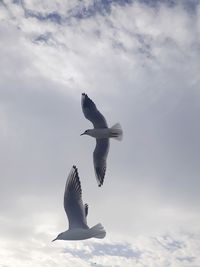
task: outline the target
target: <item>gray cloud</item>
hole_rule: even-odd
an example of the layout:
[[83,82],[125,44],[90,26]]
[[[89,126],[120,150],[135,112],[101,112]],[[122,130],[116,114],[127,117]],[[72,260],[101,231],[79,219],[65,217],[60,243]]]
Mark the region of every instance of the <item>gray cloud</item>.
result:
[[[42,11],[38,11],[38,7],[37,5],[34,9],[27,6],[29,6],[27,1],[14,1],[13,3],[22,7],[24,11],[25,16],[28,18],[34,18],[38,20],[43,22],[44,21],[50,22],[58,24],[63,24],[68,23],[73,19],[87,19],[94,16],[98,14],[103,15],[107,15],[111,13],[111,9],[112,5],[123,5],[130,4],[133,2],[130,0],[119,0],[115,1],[111,0],[100,0],[96,1],[72,1],[72,5],[68,4],[64,4],[66,10],[65,14],[61,13],[60,12],[59,14],[60,10],[43,11],[49,6],[38,3],[36,4],[40,4],[45,7]],[[55,5],[55,8],[59,6]]]

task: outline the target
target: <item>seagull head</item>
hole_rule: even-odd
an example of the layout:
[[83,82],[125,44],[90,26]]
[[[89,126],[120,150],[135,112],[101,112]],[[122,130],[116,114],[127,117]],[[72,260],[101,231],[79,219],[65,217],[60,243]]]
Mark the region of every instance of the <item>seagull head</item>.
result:
[[89,129],[87,130],[81,134],[81,136],[84,135],[90,135],[90,130]]
[[63,233],[60,233],[56,238],[51,241],[53,242],[57,240],[63,240]]

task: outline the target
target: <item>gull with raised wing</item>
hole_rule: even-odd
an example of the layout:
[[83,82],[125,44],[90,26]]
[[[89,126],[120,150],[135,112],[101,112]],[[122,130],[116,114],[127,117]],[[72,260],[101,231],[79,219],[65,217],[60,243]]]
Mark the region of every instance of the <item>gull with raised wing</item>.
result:
[[69,229],[66,231],[61,233],[52,241],[59,240],[82,240],[92,238],[105,238],[106,233],[103,227],[100,223],[96,225],[91,228],[88,227],[86,218],[88,213],[88,204],[83,205],[82,198],[82,193],[81,186],[78,173],[76,166],[73,166],[70,172],[66,183],[64,197],[64,208],[68,218],[69,224]]
[[84,115],[89,121],[91,121],[94,127],[93,129],[89,129],[87,130],[83,133],[80,135],[88,135],[92,137],[96,138],[96,145],[95,149],[93,153],[93,158],[95,173],[99,187],[103,184],[106,170],[106,161],[109,149],[109,138],[114,138],[118,140],[122,140],[123,133],[122,130],[121,126],[118,122],[110,128],[109,128],[107,123],[103,115],[99,112],[94,103],[87,95],[88,94],[83,93],[81,102]]

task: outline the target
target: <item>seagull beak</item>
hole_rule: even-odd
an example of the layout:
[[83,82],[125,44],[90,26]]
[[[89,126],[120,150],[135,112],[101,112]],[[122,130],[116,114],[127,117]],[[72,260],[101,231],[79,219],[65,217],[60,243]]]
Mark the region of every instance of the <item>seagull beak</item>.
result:
[[81,136],[85,134],[85,133],[85,132],[80,135]]
[[51,241],[53,242],[58,239],[56,238]]

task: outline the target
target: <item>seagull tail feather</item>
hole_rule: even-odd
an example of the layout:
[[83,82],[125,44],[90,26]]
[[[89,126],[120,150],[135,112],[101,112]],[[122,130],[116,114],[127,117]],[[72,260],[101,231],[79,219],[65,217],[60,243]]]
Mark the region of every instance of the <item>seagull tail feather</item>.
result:
[[123,136],[123,132],[120,124],[118,123],[114,124],[110,129],[110,137],[111,137],[120,141],[122,140]]
[[105,237],[106,235],[106,230],[105,232],[104,228],[101,223],[98,223],[98,224],[94,226],[91,228],[90,229],[91,235],[92,237],[101,239]]

